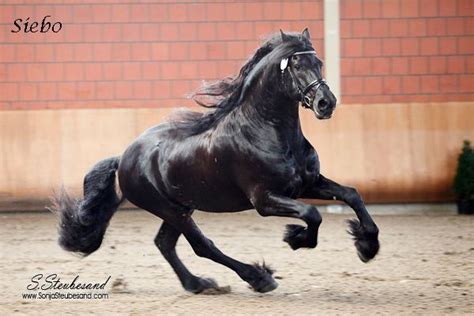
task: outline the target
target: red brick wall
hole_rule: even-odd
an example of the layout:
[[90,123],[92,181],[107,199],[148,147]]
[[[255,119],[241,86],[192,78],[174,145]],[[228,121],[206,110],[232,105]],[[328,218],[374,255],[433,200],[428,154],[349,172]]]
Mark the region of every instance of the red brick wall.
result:
[[[222,1],[213,2],[183,1],[178,4],[166,3],[172,1],[157,1],[133,4],[128,1],[68,1],[64,4],[54,1],[11,1],[0,2],[0,109],[84,108],[97,107],[165,107],[192,104],[184,97],[190,92],[198,88],[202,79],[211,80],[238,73],[241,65],[256,49],[264,36],[281,28],[285,30],[302,30],[306,25],[310,28],[317,49],[322,53],[323,21],[322,1],[240,1],[233,3]],[[40,20],[46,15],[51,15],[53,21],[62,21],[63,27],[59,33],[10,33],[16,18]]]
[[474,101],[474,0],[389,0],[379,1],[341,0],[341,86],[344,103],[424,102],[435,101]]

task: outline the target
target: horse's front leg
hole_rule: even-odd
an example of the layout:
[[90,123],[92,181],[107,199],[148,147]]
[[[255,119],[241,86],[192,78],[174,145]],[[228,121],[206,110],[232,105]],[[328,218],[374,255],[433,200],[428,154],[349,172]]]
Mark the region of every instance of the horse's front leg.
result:
[[251,199],[254,206],[260,215],[265,216],[270,216],[291,217],[301,219],[307,224],[307,229],[300,225],[287,225],[287,230],[283,240],[288,243],[293,250],[303,247],[308,248],[314,248],[317,244],[318,229],[322,221],[322,218],[316,207],[285,197],[266,192],[261,194],[255,194]]
[[359,220],[354,219],[349,221],[350,229],[350,233],[354,238],[359,257],[363,262],[367,262],[375,257],[379,249],[378,235],[379,231],[376,225],[368,212],[362,199],[357,190],[351,187],[344,186],[337,183],[320,175],[317,180],[311,188],[302,194],[301,198],[311,198],[329,200],[335,199],[344,202],[354,210]]

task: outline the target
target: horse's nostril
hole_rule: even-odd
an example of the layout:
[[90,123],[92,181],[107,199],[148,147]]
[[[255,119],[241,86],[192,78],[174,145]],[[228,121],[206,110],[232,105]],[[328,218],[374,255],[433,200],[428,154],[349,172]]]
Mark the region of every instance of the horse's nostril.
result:
[[323,110],[327,108],[329,106],[329,102],[325,99],[321,99],[320,101],[319,99],[318,106],[319,108]]

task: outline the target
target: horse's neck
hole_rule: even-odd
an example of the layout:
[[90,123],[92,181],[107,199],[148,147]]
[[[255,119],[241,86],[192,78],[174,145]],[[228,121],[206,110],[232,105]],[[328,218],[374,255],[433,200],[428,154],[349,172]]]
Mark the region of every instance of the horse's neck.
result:
[[240,115],[242,119],[260,131],[272,130],[279,135],[279,139],[288,143],[299,142],[302,140],[303,136],[301,128],[298,107],[298,103],[279,96],[275,94],[266,98],[259,97],[257,98],[250,98],[240,106]]

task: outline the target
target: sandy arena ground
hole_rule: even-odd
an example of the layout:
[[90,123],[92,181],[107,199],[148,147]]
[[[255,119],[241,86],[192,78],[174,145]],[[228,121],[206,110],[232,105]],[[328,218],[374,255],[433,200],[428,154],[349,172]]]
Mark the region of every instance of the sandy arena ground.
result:
[[[113,219],[101,249],[83,260],[61,250],[56,243],[55,218],[50,214],[1,214],[0,243],[1,266],[0,293],[0,315],[21,314],[67,315],[88,313],[137,315],[186,314],[283,314],[290,315],[313,314],[421,314],[430,315],[453,314],[469,314],[474,312],[474,217],[460,216],[375,216],[380,229],[381,252],[374,262],[366,264],[359,261],[349,236],[345,232],[344,215],[325,215],[321,228],[318,249],[292,251],[281,239],[285,224],[298,221],[280,218],[261,218],[253,212],[234,214],[210,214],[196,213],[194,217],[206,235],[212,239],[223,252],[244,262],[265,261],[275,269],[279,288],[267,294],[254,293],[232,270],[196,256],[183,238],[179,240],[178,251],[182,259],[195,274],[214,277],[221,286],[231,285],[231,293],[223,295],[192,295],[183,291],[173,271],[154,246],[153,239],[161,221],[145,211],[119,211]],[[102,282],[110,275],[111,279],[105,288],[110,298],[101,300],[30,300],[22,298],[21,293],[35,293],[25,290],[32,277],[38,273],[59,275],[63,282],[70,281],[77,275],[85,282]]]

